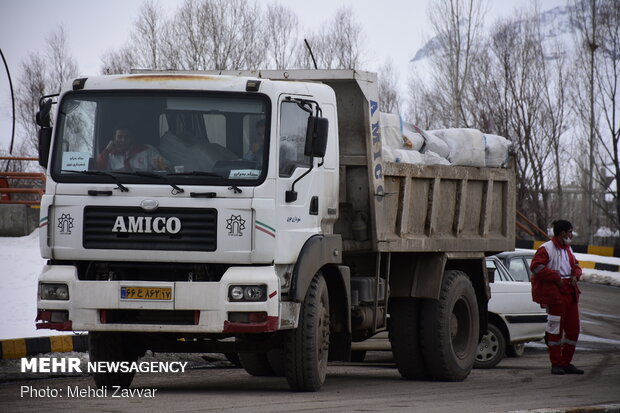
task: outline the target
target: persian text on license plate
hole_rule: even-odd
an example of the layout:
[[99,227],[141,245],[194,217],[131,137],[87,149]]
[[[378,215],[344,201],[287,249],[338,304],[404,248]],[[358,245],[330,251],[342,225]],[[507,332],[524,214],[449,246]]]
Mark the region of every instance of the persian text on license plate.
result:
[[121,287],[121,299],[128,299],[151,300],[172,300],[172,287],[126,287]]

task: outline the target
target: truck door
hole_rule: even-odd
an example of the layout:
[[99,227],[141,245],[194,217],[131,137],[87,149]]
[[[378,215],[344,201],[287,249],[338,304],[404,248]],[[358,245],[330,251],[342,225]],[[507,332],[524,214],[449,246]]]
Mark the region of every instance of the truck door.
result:
[[[276,204],[278,208],[276,219],[278,223],[278,247],[276,251],[276,262],[294,262],[301,248],[307,239],[320,232],[319,210],[321,199],[321,187],[323,168],[317,168],[320,159],[312,159],[304,154],[307,124],[310,114],[302,109],[296,102],[286,100],[287,96],[296,97],[288,94],[280,96],[279,105],[279,111],[276,134],[277,138],[277,185]],[[295,183],[294,189],[297,193],[297,199],[292,202],[286,202],[285,193],[293,188],[293,183],[305,172],[310,168],[311,162],[315,162],[313,171]]]

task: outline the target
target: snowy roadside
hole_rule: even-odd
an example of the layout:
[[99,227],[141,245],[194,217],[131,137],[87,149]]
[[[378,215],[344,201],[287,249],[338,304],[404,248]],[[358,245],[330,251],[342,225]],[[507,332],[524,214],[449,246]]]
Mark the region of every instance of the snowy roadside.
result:
[[[598,284],[603,284],[620,287],[620,272],[614,272],[584,268],[581,280],[583,282],[588,282]],[[580,261],[586,261],[604,264],[620,266],[620,258],[614,257],[610,257],[579,253],[575,253],[575,257]],[[535,252],[535,250],[521,249],[516,249],[519,251]]]
[[[71,333],[49,330],[35,330],[36,307],[37,281],[42,267],[46,261],[40,257],[38,235],[38,229],[26,237],[0,237],[0,310],[0,339],[24,338],[68,334]],[[588,269],[584,269],[583,281],[594,283],[620,286],[620,273]],[[576,254],[578,259],[582,261],[591,261],[620,266],[620,258],[598,256],[583,254]]]

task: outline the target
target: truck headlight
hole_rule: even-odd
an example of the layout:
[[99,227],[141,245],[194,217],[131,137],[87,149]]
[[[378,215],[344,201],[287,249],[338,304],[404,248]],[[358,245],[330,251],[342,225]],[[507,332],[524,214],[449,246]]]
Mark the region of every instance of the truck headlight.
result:
[[235,285],[229,287],[229,292],[228,296],[230,301],[241,302],[251,302],[266,301],[266,285]]
[[40,299],[45,300],[69,300],[69,292],[67,284],[57,284],[39,283],[39,295]]

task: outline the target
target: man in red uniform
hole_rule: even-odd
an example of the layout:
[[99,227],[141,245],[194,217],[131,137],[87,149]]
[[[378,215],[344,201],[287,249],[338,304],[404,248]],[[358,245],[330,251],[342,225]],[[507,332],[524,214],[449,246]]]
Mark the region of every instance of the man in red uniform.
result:
[[584,374],[583,370],[577,368],[571,363],[579,335],[580,326],[578,304],[580,291],[577,284],[582,272],[570,246],[572,239],[572,224],[565,220],[558,220],[553,222],[554,237],[539,248],[534,256],[530,267],[532,271],[532,299],[547,309],[548,319],[546,330],[546,339],[550,360],[552,365],[551,374]]

